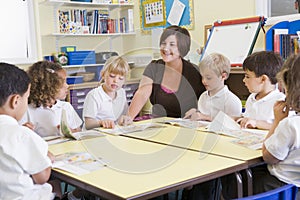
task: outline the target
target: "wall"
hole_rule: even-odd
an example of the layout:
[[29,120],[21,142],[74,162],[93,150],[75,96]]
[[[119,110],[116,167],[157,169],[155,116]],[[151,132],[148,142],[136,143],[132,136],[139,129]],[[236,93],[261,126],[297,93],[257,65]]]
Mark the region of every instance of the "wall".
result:
[[[255,16],[256,11],[255,4],[255,0],[232,0],[220,1],[194,0],[194,28],[190,32],[192,36],[192,42],[191,53],[195,53],[197,48],[204,45],[204,26],[209,24],[213,24],[217,20],[222,20],[240,18],[251,17]],[[130,40],[124,41],[124,52],[133,51],[139,52],[144,48],[145,50],[152,47],[151,35],[147,34],[140,33],[140,20],[138,15],[139,13],[139,0],[134,0],[135,6],[135,27],[137,34],[134,41]],[[260,50],[264,48],[264,37],[262,32],[261,32],[256,45],[254,48]]]
[[[78,43],[78,49],[84,50],[93,49],[97,51],[103,51],[110,50],[110,46],[112,46],[112,50],[120,53],[118,54],[135,53],[148,53],[152,48],[152,39],[150,34],[145,34],[140,31],[139,4],[140,0],[133,0],[134,4],[134,22],[136,34],[135,36],[118,37],[110,41],[108,37],[85,37],[63,38],[56,42],[55,38],[51,34],[54,30],[53,19],[54,21],[54,14],[51,6],[40,5],[36,0],[35,5],[37,12],[36,21],[41,25],[37,27],[37,32],[39,37],[38,40],[40,47],[39,56],[42,60],[42,56],[51,54],[55,52],[57,48],[63,45],[73,45],[74,43]],[[255,0],[234,0],[218,1],[194,0],[194,28],[190,31],[192,38],[192,42],[191,53],[195,53],[197,48],[204,45],[204,25],[211,24],[215,21],[220,19],[223,20],[229,19],[250,17],[255,16]],[[264,42],[263,35],[261,32],[255,49],[260,49],[264,48]],[[42,0],[38,1],[42,3]]]

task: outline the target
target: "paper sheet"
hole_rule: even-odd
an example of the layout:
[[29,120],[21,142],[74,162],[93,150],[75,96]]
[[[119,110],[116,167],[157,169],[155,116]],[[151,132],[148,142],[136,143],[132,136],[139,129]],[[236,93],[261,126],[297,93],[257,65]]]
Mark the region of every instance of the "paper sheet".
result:
[[185,5],[181,2],[178,0],[174,0],[173,4],[172,5],[171,9],[168,16],[167,21],[172,25],[179,25],[181,19],[185,8]]
[[234,143],[245,147],[253,149],[260,149],[262,146],[263,141],[268,132],[268,131],[264,130],[250,129],[244,129],[240,128],[240,125],[230,117],[223,112],[221,110],[210,124],[207,129],[210,131],[232,137],[235,138],[231,141]]
[[85,152],[70,152],[68,153],[55,156],[55,162],[54,162],[52,167],[55,168],[63,170],[77,175],[81,175],[89,173],[95,170],[101,169],[104,165],[103,163],[94,159],[89,153]]

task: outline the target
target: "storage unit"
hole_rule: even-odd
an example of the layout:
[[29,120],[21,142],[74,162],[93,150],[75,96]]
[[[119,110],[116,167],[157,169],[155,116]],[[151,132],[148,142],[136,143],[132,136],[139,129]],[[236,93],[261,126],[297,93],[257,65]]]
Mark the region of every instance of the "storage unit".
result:
[[[67,99],[72,105],[80,117],[82,117],[82,114],[84,102],[86,96],[89,91],[98,86],[99,82],[86,82],[88,83],[76,84],[70,85],[69,90],[69,94],[67,98]],[[133,96],[139,85],[139,79],[130,79],[132,80],[127,80],[123,87],[125,90],[128,104],[130,104],[131,100],[132,100]]]
[[[51,35],[55,37],[56,43],[56,52],[61,51],[60,46],[64,46],[69,45],[69,39],[76,37],[100,37],[109,37],[110,40],[114,39],[118,36],[135,35],[134,29],[129,29],[128,26],[133,27],[133,10],[134,4],[129,2],[119,3],[102,3],[75,1],[53,0],[44,0],[39,5],[50,6],[53,8],[53,14],[54,18],[52,22],[49,23],[54,25],[54,31]],[[78,44],[81,44],[79,39],[70,45],[77,46],[77,50],[79,50]],[[104,49],[108,51],[113,51],[111,41],[109,49]],[[100,27],[105,27],[105,30],[100,31]],[[103,13],[106,17],[100,17]],[[131,12],[131,16],[126,16]]]

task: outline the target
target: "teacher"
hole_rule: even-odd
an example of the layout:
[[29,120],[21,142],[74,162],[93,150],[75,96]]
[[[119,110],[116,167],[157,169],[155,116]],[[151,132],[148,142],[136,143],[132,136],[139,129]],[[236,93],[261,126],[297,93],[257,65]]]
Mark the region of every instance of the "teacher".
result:
[[161,117],[165,116],[172,117],[183,117],[186,111],[197,106],[197,101],[200,95],[205,89],[201,81],[201,76],[198,70],[197,66],[184,59],[190,49],[191,41],[190,35],[187,29],[175,25],[165,28],[160,38],[160,49],[161,59],[153,60],[145,69],[138,89],[135,94],[129,107],[128,114],[131,119],[134,119],[138,114],[149,98],[152,105],[152,113],[153,117]]

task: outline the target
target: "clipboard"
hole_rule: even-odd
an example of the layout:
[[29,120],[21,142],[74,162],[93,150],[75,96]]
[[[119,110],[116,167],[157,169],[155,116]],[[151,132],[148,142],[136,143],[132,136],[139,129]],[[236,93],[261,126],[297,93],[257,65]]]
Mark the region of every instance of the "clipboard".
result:
[[213,25],[201,56],[200,61],[206,56],[212,53],[218,53],[222,54],[227,57],[230,61],[232,67],[241,66],[245,58],[252,53],[253,49],[259,33],[265,22],[265,18],[260,16],[255,17],[230,20],[223,21],[217,20]]

